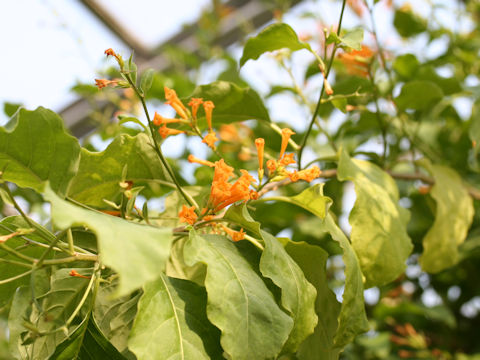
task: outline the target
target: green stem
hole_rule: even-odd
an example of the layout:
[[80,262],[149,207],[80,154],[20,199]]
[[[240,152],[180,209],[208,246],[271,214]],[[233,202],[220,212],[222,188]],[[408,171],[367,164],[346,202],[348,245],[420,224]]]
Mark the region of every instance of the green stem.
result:
[[69,324],[72,322],[83,306],[95,281],[96,277],[97,279],[96,272],[96,267],[94,271],[92,274],[86,290],[83,295],[82,298],[73,312],[66,322],[64,326],[68,329]]
[[155,133],[154,128],[146,104],[144,96],[139,92],[137,87],[133,82],[129,73],[124,73],[127,80],[141,102],[146,116],[154,149],[161,162],[165,168],[173,182],[174,182],[179,192],[185,200],[190,206],[195,206],[196,209],[198,209],[198,205],[192,197],[184,192],[176,177],[174,173],[163,154],[155,138]]
[[34,271],[35,270],[31,269],[25,272],[10,278],[4,280],[0,280],[0,285],[1,285],[14,281],[23,277],[27,275],[28,275]]
[[[298,151],[298,169],[300,170],[302,169],[301,165],[302,155],[306,145],[307,141],[312,129],[314,123],[320,109],[321,101],[325,91],[325,87],[323,83],[320,93],[313,115],[306,132],[303,138],[302,142]],[[326,71],[324,75],[325,79],[327,79],[331,70],[334,60],[337,49],[337,45],[334,45],[332,53]],[[343,0],[337,32],[338,37],[340,35],[343,18],[346,2],[346,0]]]
[[254,245],[262,251],[264,251],[264,246],[256,239],[247,234],[244,235],[244,236],[246,240],[253,244]]

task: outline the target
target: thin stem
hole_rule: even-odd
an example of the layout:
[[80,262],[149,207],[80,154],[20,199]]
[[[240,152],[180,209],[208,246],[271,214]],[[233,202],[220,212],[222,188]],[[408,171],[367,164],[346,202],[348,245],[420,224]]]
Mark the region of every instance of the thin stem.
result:
[[387,127],[382,117],[378,100],[379,96],[378,95],[378,90],[375,83],[374,79],[374,75],[373,75],[370,67],[369,66],[368,71],[369,78],[372,85],[373,89],[374,102],[376,110],[376,118],[380,129],[382,134],[383,144],[383,151],[381,160],[382,168],[385,164],[386,156],[388,144],[387,143]]
[[[321,101],[325,91],[325,82],[322,86],[318,100],[313,115],[306,132],[304,136],[298,152],[298,169],[301,170],[301,163],[302,155],[306,145],[307,141],[312,129],[314,123],[320,109]],[[331,70],[334,60],[337,49],[337,45],[334,45],[332,53],[326,71],[324,75],[325,79],[327,79]],[[339,21],[337,32],[338,37],[340,35],[343,18],[346,2],[346,0],[342,0],[342,6]]]
[[75,253],[73,238],[72,232],[70,227],[67,231],[67,237],[69,248],[70,253],[73,254]]
[[22,266],[28,268],[32,269],[32,265],[30,264],[18,261],[9,259],[0,258],[0,262],[7,263],[9,264]]
[[262,251],[264,251],[264,247],[258,240],[247,234],[245,234],[244,237],[245,239],[254,245]]
[[91,277],[86,290],[83,295],[82,298],[73,312],[66,322],[64,327],[68,328],[69,324],[72,322],[83,306],[95,281],[96,277],[96,269],[95,269],[91,276]]
[[74,256],[57,259],[44,260],[42,263],[44,265],[54,265],[65,264],[77,261],[90,261],[94,262],[98,261],[98,256],[96,255],[92,255],[76,253]]
[[17,251],[11,248],[5,244],[4,243],[0,243],[0,248],[9,253],[23,260],[25,260],[31,263],[33,263],[37,260],[35,259]]
[[34,269],[31,269],[25,272],[10,278],[4,280],[0,280],[0,285],[1,285],[14,281],[23,277],[27,275],[28,275],[34,271]]
[[139,92],[137,87],[133,82],[129,73],[124,73],[127,80],[141,102],[146,116],[154,149],[161,162],[165,168],[173,182],[176,184],[177,189],[185,200],[190,206],[195,206],[198,210],[198,205],[192,197],[186,194],[183,190],[176,177],[174,173],[163,154],[155,138],[155,133],[154,128],[146,104],[144,96]]

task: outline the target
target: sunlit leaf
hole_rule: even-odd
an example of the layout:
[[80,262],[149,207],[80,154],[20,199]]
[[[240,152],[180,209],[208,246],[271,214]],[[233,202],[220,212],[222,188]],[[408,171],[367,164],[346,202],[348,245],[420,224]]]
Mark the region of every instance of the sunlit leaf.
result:
[[244,47],[243,53],[240,62],[240,66],[242,66],[250,59],[258,59],[263,53],[280,49],[285,48],[295,51],[303,49],[307,49],[311,51],[309,44],[300,41],[294,30],[288,25],[284,23],[277,23],[268,26],[264,29],[256,36],[248,39]]
[[161,229],[129,222],[123,219],[82,208],[59,198],[48,188],[45,192],[45,197],[51,204],[53,221],[59,228],[67,228],[74,225],[84,225],[96,234],[98,242],[100,258],[103,264],[112,268],[119,274],[120,278],[117,296],[121,296],[141,287],[144,283],[156,279],[161,271],[165,268],[165,264],[168,258],[170,246],[172,239],[171,229],[163,228]]
[[129,343],[130,348],[140,360],[174,359],[208,359],[221,357],[219,342],[219,331],[207,320],[206,313],[207,296],[205,289],[189,281],[170,278],[162,274],[158,279],[145,285],[143,294],[139,302],[137,315],[131,333]]
[[301,360],[315,360],[319,359],[332,360],[338,359],[339,348],[334,349],[334,338],[338,325],[338,316],[340,312],[340,305],[337,300],[335,295],[328,286],[326,270],[326,263],[328,256],[327,252],[320,247],[301,242],[286,241],[285,250],[301,268],[307,280],[315,286],[317,293],[315,304],[315,310],[318,317],[318,323],[313,334],[306,339],[301,345],[297,353],[297,357]]
[[187,264],[193,265],[199,262],[204,263],[207,267],[207,274],[205,280],[205,285],[208,296],[207,311],[208,319],[221,330],[221,345],[228,356],[234,359],[256,359],[273,358],[279,354],[288,337],[293,325],[292,319],[280,309],[271,293],[250,263],[244,258],[234,244],[224,236],[206,235],[201,236],[192,231],[190,235],[190,239],[185,246],[184,254]]
[[[218,125],[224,123],[229,123],[253,119],[264,121],[271,121],[268,112],[259,95],[252,88],[242,88],[233,83],[224,81],[217,81],[210,84],[200,86],[196,88],[190,97],[201,98],[205,101],[209,100],[213,102],[215,106],[212,117],[213,123]],[[203,108],[200,108],[198,114],[200,123],[204,122],[204,113]]]
[[302,342],[313,332],[318,320],[314,306],[317,293],[313,285],[308,282],[298,264],[292,259],[278,240],[270,234],[264,231],[260,231],[265,244],[265,248],[262,254],[260,262],[260,270],[264,276],[271,279],[282,291],[282,306],[287,310],[294,321],[293,328],[285,345],[283,351],[289,353],[294,353]]
[[423,253],[420,258],[420,262],[423,270],[428,272],[435,273],[443,270],[456,264],[459,259],[459,254],[458,247],[464,242],[473,219],[474,212],[473,203],[471,198],[463,184],[461,177],[452,169],[448,167],[440,165],[431,165],[426,162],[422,162],[432,175],[435,181],[430,193],[437,203],[434,223],[423,239]]
[[353,181],[357,198],[349,217],[349,221],[352,227],[351,236],[352,245],[359,259],[363,273],[366,278],[366,287],[385,284],[397,278],[406,269],[406,260],[414,248],[407,233],[407,224],[409,220],[409,212],[398,205],[399,195],[395,181],[385,172],[377,166],[367,161],[350,158],[344,150],[340,157],[338,168],[338,179],[342,181],[349,180]]
[[[102,152],[91,152],[82,148],[78,174],[73,179],[68,192],[68,196],[84,204],[101,207],[105,207],[105,203],[103,199],[111,200],[123,190],[119,185],[120,181],[127,180],[135,182],[160,180],[164,179],[162,166],[153,149],[146,134],[140,134],[134,137],[122,134],[118,137]],[[126,174],[123,173],[126,168]]]
[[77,171],[80,148],[78,141],[66,132],[61,118],[51,110],[40,107],[33,111],[22,109],[16,115],[4,128],[0,127],[0,171],[3,172],[2,179],[13,182],[22,187],[29,187],[41,192],[44,186],[44,182],[48,180],[52,189],[57,193],[65,194],[71,179]]

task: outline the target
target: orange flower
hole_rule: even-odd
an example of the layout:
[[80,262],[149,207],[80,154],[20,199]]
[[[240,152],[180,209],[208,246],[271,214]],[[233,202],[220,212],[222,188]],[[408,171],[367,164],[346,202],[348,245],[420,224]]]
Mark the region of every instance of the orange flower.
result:
[[271,176],[274,173],[277,167],[277,162],[275,160],[271,159],[272,160],[268,160],[266,164],[270,174]]
[[162,124],[164,125],[158,129],[158,131],[162,138],[164,139],[170,135],[175,135],[180,134],[185,132],[180,130],[175,129],[167,128],[166,124]]
[[239,231],[235,231],[221,224],[221,225],[223,229],[232,239],[232,240],[236,242],[244,239],[245,235],[245,231],[244,233],[243,228]]
[[116,86],[118,83],[119,82],[114,80],[100,79],[95,79],[95,84],[99,90],[110,85],[112,86]]
[[199,106],[203,103],[203,99],[201,98],[191,98],[190,102],[188,104],[192,109],[192,115],[195,120],[197,119],[197,113]]
[[195,208],[194,206],[190,207],[190,208],[185,205],[183,205],[181,210],[178,215],[180,220],[180,222],[184,222],[189,224],[192,225],[194,224],[197,218],[197,214],[195,212]]
[[206,101],[203,103],[204,111],[205,109],[205,114],[209,130],[210,132],[212,129],[212,112],[214,107],[215,109],[214,103],[211,101]]
[[183,120],[179,119],[166,118],[156,112],[155,112],[153,120],[153,124],[156,126],[160,126],[164,124],[175,123],[176,123],[183,122],[181,121]]
[[69,273],[70,276],[75,277],[89,279],[92,277],[88,276],[87,276],[79,274],[77,271],[72,269]]
[[190,154],[188,157],[188,161],[191,163],[196,163],[207,166],[212,167],[216,166],[215,165],[215,164],[209,161],[196,158],[194,155]]
[[211,131],[203,138],[202,142],[207,144],[208,146],[214,150],[216,149],[215,144],[215,142],[219,140],[216,136],[215,132]]
[[321,172],[319,168],[316,166],[312,166],[311,168],[299,171],[295,171],[287,174],[292,182],[295,182],[299,180],[304,180],[308,182],[310,182],[316,178],[320,176]]
[[265,142],[263,138],[257,138],[255,141],[255,145],[257,149],[257,153],[259,164],[259,169],[262,170],[263,168],[263,164],[264,148]]
[[279,160],[278,164],[282,166],[287,166],[291,164],[295,164],[293,163],[297,162],[293,159],[294,155],[295,154],[291,153],[289,154],[285,154],[281,160]]
[[358,17],[362,17],[365,10],[365,6],[362,0],[347,0],[347,3],[350,8],[355,12]]
[[280,160],[283,156],[288,144],[289,138],[290,140],[291,135],[296,134],[292,130],[288,128],[284,128],[283,130],[282,128],[282,139],[281,148],[279,156],[279,158]]
[[326,78],[324,76],[324,86],[325,92],[328,96],[333,95],[334,92],[331,86]]
[[346,68],[348,73],[353,75],[357,75],[363,77],[368,77],[368,73],[369,65],[371,61],[374,54],[372,50],[366,45],[362,45],[362,50],[355,50],[348,53],[342,53],[338,55],[339,58]]
[[218,160],[220,161],[215,162],[215,166],[214,177],[213,181],[227,181],[233,174],[234,169],[225,163],[223,159]]
[[170,105],[177,113],[180,117],[186,120],[188,120],[187,112],[186,108],[178,97],[174,89],[169,89],[168,87],[164,86],[165,96],[167,100],[164,104]]
[[220,128],[220,132],[219,132],[221,140],[228,142],[238,142],[240,141],[240,137],[237,129],[235,125],[231,124],[222,124]]

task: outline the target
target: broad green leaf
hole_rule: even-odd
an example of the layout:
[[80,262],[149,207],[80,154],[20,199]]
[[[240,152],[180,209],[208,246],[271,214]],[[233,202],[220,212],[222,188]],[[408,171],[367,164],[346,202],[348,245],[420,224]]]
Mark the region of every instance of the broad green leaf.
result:
[[408,109],[421,110],[430,108],[441,100],[444,95],[442,89],[432,81],[422,81],[412,81],[404,84],[399,95],[395,98],[395,102],[401,110]]
[[156,279],[164,268],[169,255],[169,251],[172,238],[171,229],[165,228],[161,229],[129,222],[123,219],[82,208],[59,198],[48,188],[45,192],[45,199],[51,202],[52,220],[57,226],[63,229],[76,225],[84,225],[96,234],[98,242],[99,254],[102,263],[118,272],[120,278],[117,296],[125,295],[142,286],[147,282]]
[[423,270],[432,273],[436,273],[454,265],[459,261],[459,253],[458,248],[464,241],[473,219],[474,213],[473,202],[467,190],[464,186],[461,177],[452,169],[448,167],[440,165],[434,165],[424,162],[425,167],[432,175],[435,181],[430,193],[433,198],[437,203],[434,223],[423,239],[423,253],[420,258],[420,263]]
[[133,354],[127,348],[128,337],[137,312],[137,306],[141,293],[140,291],[118,298],[114,297],[118,281],[112,281],[111,283],[101,284],[97,292],[94,312],[94,316],[100,330],[116,349],[124,355],[129,355],[133,358]]
[[252,266],[241,254],[232,241],[223,236],[207,235],[200,236],[191,230],[189,242],[185,245],[184,254],[187,264],[193,265],[199,262],[204,263],[207,267],[207,274],[205,280],[205,286],[208,294],[207,313],[208,319],[222,331],[221,344],[228,357],[234,359],[257,359],[274,358],[279,354],[293,326],[293,320],[279,308],[275,301],[274,297]]
[[282,306],[287,310],[294,321],[293,328],[283,349],[284,353],[292,353],[296,352],[299,346],[307,337],[313,333],[314,329],[318,322],[318,318],[315,312],[315,301],[317,294],[316,290],[313,285],[308,282],[298,264],[291,258],[282,245],[276,238],[267,232],[261,231],[262,238],[264,239],[265,247],[260,260],[260,270],[265,277],[270,278],[282,291],[281,300]]
[[12,117],[22,105],[18,103],[3,102],[3,110],[6,116],[8,117]]
[[338,320],[338,328],[334,340],[334,348],[342,349],[347,344],[351,342],[355,336],[368,330],[368,324],[365,311],[363,293],[364,289],[363,282],[363,276],[357,256],[351,245],[349,240],[342,231],[336,224],[331,214],[326,213],[331,199],[323,195],[323,184],[318,184],[313,187],[305,190],[300,194],[294,197],[294,201],[290,198],[281,196],[272,198],[280,201],[284,201],[295,204],[309,211],[321,219],[324,219],[323,224],[318,231],[325,231],[329,232],[333,239],[338,242],[343,251],[342,259],[345,265],[345,286],[341,308]]
[[173,242],[169,259],[166,266],[166,275],[173,278],[188,280],[203,286],[206,272],[205,266],[203,264],[199,263],[191,267],[185,264],[184,255],[184,248],[185,244],[188,240],[188,238],[184,237],[180,239]]
[[328,253],[320,247],[301,242],[286,241],[285,248],[287,252],[300,267],[308,281],[315,286],[317,293],[315,304],[315,311],[318,316],[318,323],[313,334],[310,336],[301,344],[297,354],[298,359],[303,360],[315,360],[319,359],[330,360],[337,360],[340,349],[334,349],[334,345],[333,341],[338,325],[338,316],[340,312],[340,305],[336,299],[335,295],[328,286],[326,270],[326,262],[328,257]]
[[407,224],[409,220],[409,212],[398,205],[399,195],[395,181],[385,172],[377,166],[367,161],[350,158],[344,150],[340,156],[337,176],[340,181],[350,180],[354,182],[357,198],[349,217],[349,221],[352,227],[351,236],[352,245],[359,259],[363,273],[366,279],[366,287],[386,284],[397,278],[407,268],[405,263],[413,248],[411,241],[407,233]]
[[51,110],[40,107],[33,111],[21,109],[13,119],[4,128],[0,128],[0,169],[3,173],[2,178],[23,187],[30,187],[41,193],[44,187],[44,182],[48,180],[52,189],[62,195],[66,193],[71,179],[77,171],[80,148],[77,140],[66,132],[61,118]]
[[176,359],[202,359],[221,358],[221,350],[219,342],[219,331],[207,320],[206,311],[207,295],[204,288],[185,280],[169,278],[162,273],[158,279],[145,285],[143,294],[139,302],[137,315],[131,333],[129,341],[129,347],[136,355],[139,360]]
[[[162,167],[152,147],[146,134],[140,134],[134,137],[123,134],[118,137],[102,152],[91,152],[82,148],[79,169],[77,175],[73,179],[67,196],[85,204],[92,206],[105,207],[104,199],[111,200],[122,191],[118,183],[124,180],[129,180],[135,182],[152,181],[164,179]],[[126,174],[124,174],[124,168],[126,168]]]
[[263,53],[280,49],[285,48],[295,51],[305,49],[312,51],[309,44],[300,41],[294,30],[288,25],[284,23],[277,23],[268,26],[264,29],[256,36],[248,39],[244,47],[243,53],[240,62],[240,66],[242,66],[250,59],[258,59]]
[[[270,121],[268,112],[260,97],[255,91],[250,88],[242,88],[233,83],[224,81],[217,81],[210,84],[200,86],[196,88],[190,97],[203,98],[204,101],[210,100],[216,105],[213,111],[212,120],[214,124],[218,125],[224,123],[228,123],[253,119],[264,121]],[[204,113],[203,108],[200,108],[198,113],[199,119],[204,119]]]
[[[26,245],[26,239],[45,244],[45,240],[35,232],[21,237],[14,237],[6,241],[5,245],[12,249],[15,249],[24,255],[38,259],[44,253],[46,249],[30,243]],[[10,263],[7,261],[19,261],[27,265],[27,263],[19,259],[13,255],[0,248],[0,281],[4,281],[29,271],[29,267]],[[30,280],[30,274],[27,275],[16,280],[0,285],[0,306],[5,305],[12,297],[17,287],[29,284]],[[20,228],[29,228],[29,226],[21,216],[12,216],[0,220],[0,236],[10,234]]]
[[118,118],[119,122],[117,123],[120,125],[130,122],[134,123],[138,125],[144,129],[147,133],[148,129],[147,126],[143,124],[140,120],[134,117],[128,116],[119,115]]
[[78,359],[85,360],[107,359],[112,360],[126,360],[105,337],[98,328],[93,317],[90,315],[82,321],[82,322],[73,333],[71,333],[67,339],[58,345],[51,359],[60,360],[74,360]]
[[469,125],[468,133],[470,138],[472,142],[472,146],[470,159],[470,163],[473,169],[479,171],[478,159],[478,155],[480,151],[480,100],[477,100],[472,107],[472,114],[470,118]]

